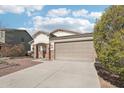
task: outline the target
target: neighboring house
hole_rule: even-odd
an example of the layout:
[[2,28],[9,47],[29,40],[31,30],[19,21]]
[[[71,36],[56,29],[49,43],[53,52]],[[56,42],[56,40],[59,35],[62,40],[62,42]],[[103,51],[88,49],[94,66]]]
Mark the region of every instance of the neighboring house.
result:
[[[92,33],[88,33],[82,34],[78,32],[70,31],[60,29],[56,29],[58,30],[53,31],[48,34],[49,33],[40,32],[36,33],[33,43],[34,43],[35,46],[36,42],[39,42],[40,40],[40,43],[37,43],[37,45],[41,43],[43,43],[44,39],[45,39],[48,41],[46,42],[45,43],[46,47],[44,51],[47,51],[45,52],[47,56],[43,57],[44,54],[41,55],[37,52],[41,52],[38,46],[38,49],[34,49],[34,54],[35,56],[33,57],[38,58],[44,58],[54,60],[81,60],[79,61],[83,60],[90,61],[95,59],[96,55],[94,48],[93,41]],[[43,34],[46,36],[45,37],[44,36],[43,38]],[[47,38],[48,39],[44,38],[47,37]],[[38,38],[40,39],[35,39]],[[42,48],[41,50],[43,51]],[[36,56],[37,55],[39,56]]]
[[[3,53],[5,49],[6,52],[9,52],[10,48],[13,48],[15,45],[18,49],[20,47],[24,47],[24,54],[23,54],[24,56],[27,52],[28,51],[30,50],[30,45],[27,43],[32,40],[32,38],[29,33],[25,30],[11,29],[0,29],[0,55],[3,56],[10,56],[9,53]],[[15,55],[16,57],[16,54]]]

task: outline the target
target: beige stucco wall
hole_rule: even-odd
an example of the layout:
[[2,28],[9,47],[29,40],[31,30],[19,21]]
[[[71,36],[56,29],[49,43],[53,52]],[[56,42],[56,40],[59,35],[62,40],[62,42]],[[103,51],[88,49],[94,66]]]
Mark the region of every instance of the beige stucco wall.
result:
[[5,43],[5,31],[0,31],[0,41],[1,43]]
[[30,51],[33,51],[33,42],[31,45]]
[[34,40],[33,44],[44,43],[49,43],[49,36],[48,36],[44,34],[41,34],[37,35],[34,39]]

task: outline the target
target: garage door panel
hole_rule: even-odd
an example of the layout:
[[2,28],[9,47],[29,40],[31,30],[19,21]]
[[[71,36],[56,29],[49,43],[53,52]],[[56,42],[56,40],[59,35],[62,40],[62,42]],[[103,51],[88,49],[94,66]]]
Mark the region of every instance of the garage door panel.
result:
[[55,59],[60,60],[87,60],[91,61],[92,60],[93,62],[95,55],[93,44],[93,41],[79,41],[77,42],[72,42],[60,43],[56,43],[55,46]]

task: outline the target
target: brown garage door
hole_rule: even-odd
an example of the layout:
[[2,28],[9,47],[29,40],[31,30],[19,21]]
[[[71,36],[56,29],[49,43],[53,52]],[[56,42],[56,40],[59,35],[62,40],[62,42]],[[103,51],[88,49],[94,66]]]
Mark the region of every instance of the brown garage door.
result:
[[94,61],[95,55],[95,53],[93,45],[93,41],[79,41],[77,42],[69,42],[59,43],[55,43],[55,59],[58,60],[70,60],[77,61],[75,60],[82,61]]

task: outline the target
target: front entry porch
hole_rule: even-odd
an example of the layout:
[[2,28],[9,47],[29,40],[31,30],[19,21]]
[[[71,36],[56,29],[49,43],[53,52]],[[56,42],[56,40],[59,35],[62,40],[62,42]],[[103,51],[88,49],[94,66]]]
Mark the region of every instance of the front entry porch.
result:
[[34,45],[34,58],[38,58],[39,60],[39,58],[44,59],[49,59],[49,44],[41,43],[37,43],[39,44]]

